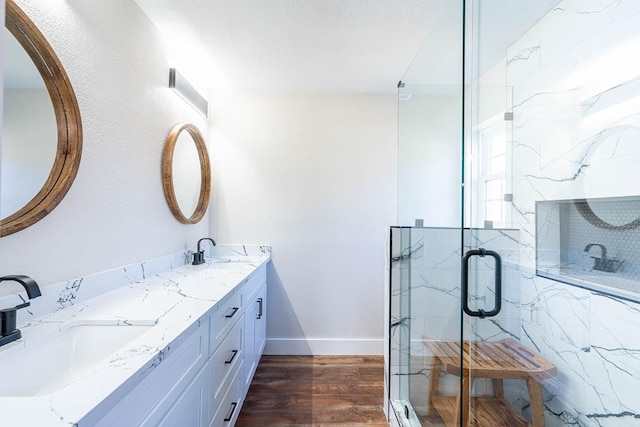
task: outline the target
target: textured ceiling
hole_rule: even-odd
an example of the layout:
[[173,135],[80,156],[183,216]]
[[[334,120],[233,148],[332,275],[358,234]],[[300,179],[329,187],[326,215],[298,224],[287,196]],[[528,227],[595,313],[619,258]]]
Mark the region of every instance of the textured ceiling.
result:
[[239,89],[294,92],[395,92],[397,83],[418,50],[429,28],[430,17],[434,17],[434,11],[426,0],[158,0],[135,0],[158,27],[175,42],[189,48],[219,81],[226,81]]
[[[211,89],[227,86],[237,90],[290,92],[395,93],[398,80],[407,78],[421,84],[457,84],[460,67],[461,0],[134,0],[170,41],[174,51],[183,54],[180,64],[189,63],[186,69],[201,71],[199,79],[204,80]],[[507,46],[521,35],[559,0],[484,0],[481,16],[483,33],[481,38],[487,41],[481,58],[487,64],[497,62]]]

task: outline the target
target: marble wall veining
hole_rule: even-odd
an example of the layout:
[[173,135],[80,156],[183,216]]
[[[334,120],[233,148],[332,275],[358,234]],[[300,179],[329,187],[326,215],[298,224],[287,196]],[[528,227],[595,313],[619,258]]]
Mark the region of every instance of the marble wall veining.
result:
[[620,427],[640,426],[640,401],[635,397],[640,386],[640,337],[631,332],[640,321],[640,305],[534,275],[536,232],[535,201],[558,200],[594,197],[637,196],[640,192],[640,146],[637,142],[640,128],[640,89],[637,84],[640,68],[635,53],[640,45],[637,22],[640,17],[640,3],[633,0],[563,0],[507,50],[506,67],[507,85],[513,88],[512,183],[513,193],[512,212],[514,227],[521,229],[520,268],[521,341],[558,366],[558,376],[543,383],[547,426]]

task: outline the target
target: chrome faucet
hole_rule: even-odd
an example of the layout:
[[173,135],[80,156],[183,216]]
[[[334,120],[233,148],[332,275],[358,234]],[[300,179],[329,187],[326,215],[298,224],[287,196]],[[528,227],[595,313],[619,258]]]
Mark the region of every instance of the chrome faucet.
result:
[[594,260],[593,270],[596,270],[606,272],[616,272],[622,263],[622,261],[617,260],[613,258],[607,258],[607,251],[605,246],[601,244],[593,243],[585,245],[584,252],[589,253],[592,247],[595,246],[599,247],[601,250],[601,256],[599,257],[591,256]]
[[[0,347],[21,338],[21,331],[16,327],[17,321],[17,310],[29,306],[31,302],[27,301],[12,308],[0,310]],[[0,282],[5,281],[13,281],[19,283],[23,286],[27,293],[28,298],[31,299],[41,296],[41,292],[37,283],[30,277],[23,275],[11,275],[0,277]]]
[[198,241],[197,246],[197,250],[193,255],[193,260],[192,265],[199,265],[204,263],[205,262],[204,255],[204,249],[201,250],[201,242],[205,240],[207,240],[211,242],[214,247],[216,246],[216,242],[211,238],[203,238]]

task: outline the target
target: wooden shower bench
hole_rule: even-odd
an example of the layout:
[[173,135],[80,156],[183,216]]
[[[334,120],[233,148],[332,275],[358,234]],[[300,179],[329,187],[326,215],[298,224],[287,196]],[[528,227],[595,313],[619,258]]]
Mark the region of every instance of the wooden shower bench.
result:
[[[468,426],[479,427],[545,427],[542,391],[540,381],[555,376],[557,367],[536,353],[512,339],[506,339],[496,342],[464,342],[463,351],[464,364],[461,371],[460,356],[460,342],[434,341],[423,338],[423,342],[434,354],[434,361],[429,388],[429,413],[435,409],[448,427]],[[504,399],[503,379],[526,379],[532,416],[531,425]],[[439,395],[439,383],[441,370],[457,376],[462,375],[462,384],[456,396]],[[471,413],[469,404],[471,386],[470,381],[480,378],[492,379],[494,396],[471,397]],[[461,398],[465,402],[461,415],[459,410]]]

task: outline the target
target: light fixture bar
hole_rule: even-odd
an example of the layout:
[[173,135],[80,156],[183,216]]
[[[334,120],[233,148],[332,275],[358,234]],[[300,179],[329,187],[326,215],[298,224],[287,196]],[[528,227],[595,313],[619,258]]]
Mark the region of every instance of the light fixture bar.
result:
[[177,93],[197,110],[206,117],[208,116],[208,100],[203,96],[174,68],[170,68],[169,87],[174,89]]

